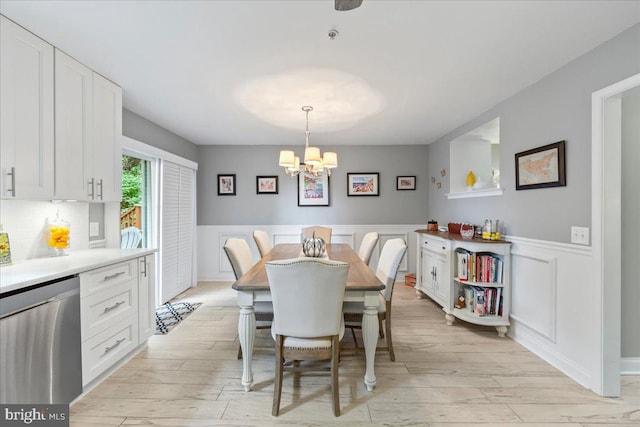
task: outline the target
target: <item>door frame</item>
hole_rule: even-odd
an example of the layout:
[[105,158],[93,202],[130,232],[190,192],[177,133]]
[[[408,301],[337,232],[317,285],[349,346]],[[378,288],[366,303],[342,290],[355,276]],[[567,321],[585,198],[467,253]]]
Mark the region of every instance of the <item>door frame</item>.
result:
[[596,333],[596,343],[597,349],[592,378],[592,390],[603,396],[616,397],[620,395],[621,355],[621,219],[621,97],[623,93],[640,85],[640,73],[592,93],[592,243],[596,292],[596,318],[600,319]]

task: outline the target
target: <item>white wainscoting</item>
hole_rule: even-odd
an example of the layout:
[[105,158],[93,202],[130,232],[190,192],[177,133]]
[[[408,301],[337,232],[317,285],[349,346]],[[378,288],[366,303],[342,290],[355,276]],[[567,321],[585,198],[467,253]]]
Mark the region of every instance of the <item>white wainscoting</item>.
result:
[[[254,230],[259,229],[268,233],[273,244],[286,243],[300,243],[300,230],[305,225],[286,226],[256,225],[213,226],[199,225],[197,231],[198,281],[234,281],[234,275],[223,248],[225,242],[228,238],[233,237],[245,239],[250,245],[255,261],[259,261],[259,253],[252,236]],[[398,274],[398,280],[403,282],[405,273],[416,271],[415,265],[416,259],[415,249],[416,229],[424,228],[424,224],[415,225],[328,225],[332,230],[332,243],[345,243],[357,250],[363,237],[367,232],[376,231],[380,234],[380,240],[372,256],[370,264],[371,269],[375,271],[381,249],[387,240],[400,237],[406,241],[408,246],[407,253],[400,266]]]
[[595,353],[596,345],[593,331],[597,330],[600,319],[596,319],[593,303],[593,294],[596,290],[592,266],[592,247],[520,238],[508,235],[507,239],[512,242],[512,303],[510,337],[582,385],[588,388],[592,383],[591,379],[594,374]]

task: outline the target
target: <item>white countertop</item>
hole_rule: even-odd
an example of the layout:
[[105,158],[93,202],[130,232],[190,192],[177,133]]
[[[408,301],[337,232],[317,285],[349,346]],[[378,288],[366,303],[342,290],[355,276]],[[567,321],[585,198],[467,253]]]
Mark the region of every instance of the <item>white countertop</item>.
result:
[[0,294],[44,282],[49,281],[127,260],[154,253],[158,249],[115,249],[92,249],[69,252],[67,256],[30,259],[16,262],[11,265],[0,267]]

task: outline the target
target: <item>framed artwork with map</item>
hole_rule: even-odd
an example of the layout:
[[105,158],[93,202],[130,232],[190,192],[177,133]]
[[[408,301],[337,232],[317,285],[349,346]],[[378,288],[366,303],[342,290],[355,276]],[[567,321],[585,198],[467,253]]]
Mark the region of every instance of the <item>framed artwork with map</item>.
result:
[[565,165],[565,142],[564,140],[515,154],[516,186],[516,190],[543,188],[562,186],[566,186]]

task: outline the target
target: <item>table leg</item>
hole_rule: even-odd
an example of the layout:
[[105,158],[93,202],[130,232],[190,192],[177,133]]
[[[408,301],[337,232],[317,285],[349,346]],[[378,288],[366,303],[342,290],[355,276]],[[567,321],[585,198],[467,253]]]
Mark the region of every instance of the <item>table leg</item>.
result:
[[242,358],[243,365],[242,384],[246,392],[250,391],[253,382],[252,361],[252,356],[256,331],[256,326],[255,311],[253,306],[241,306],[238,327],[239,340],[242,351],[243,359]]
[[365,306],[362,323],[362,332],[364,344],[366,360],[366,370],[364,380],[366,387],[369,392],[373,391],[376,384],[376,378],[374,370],[375,354],[378,340],[379,328],[377,306]]

